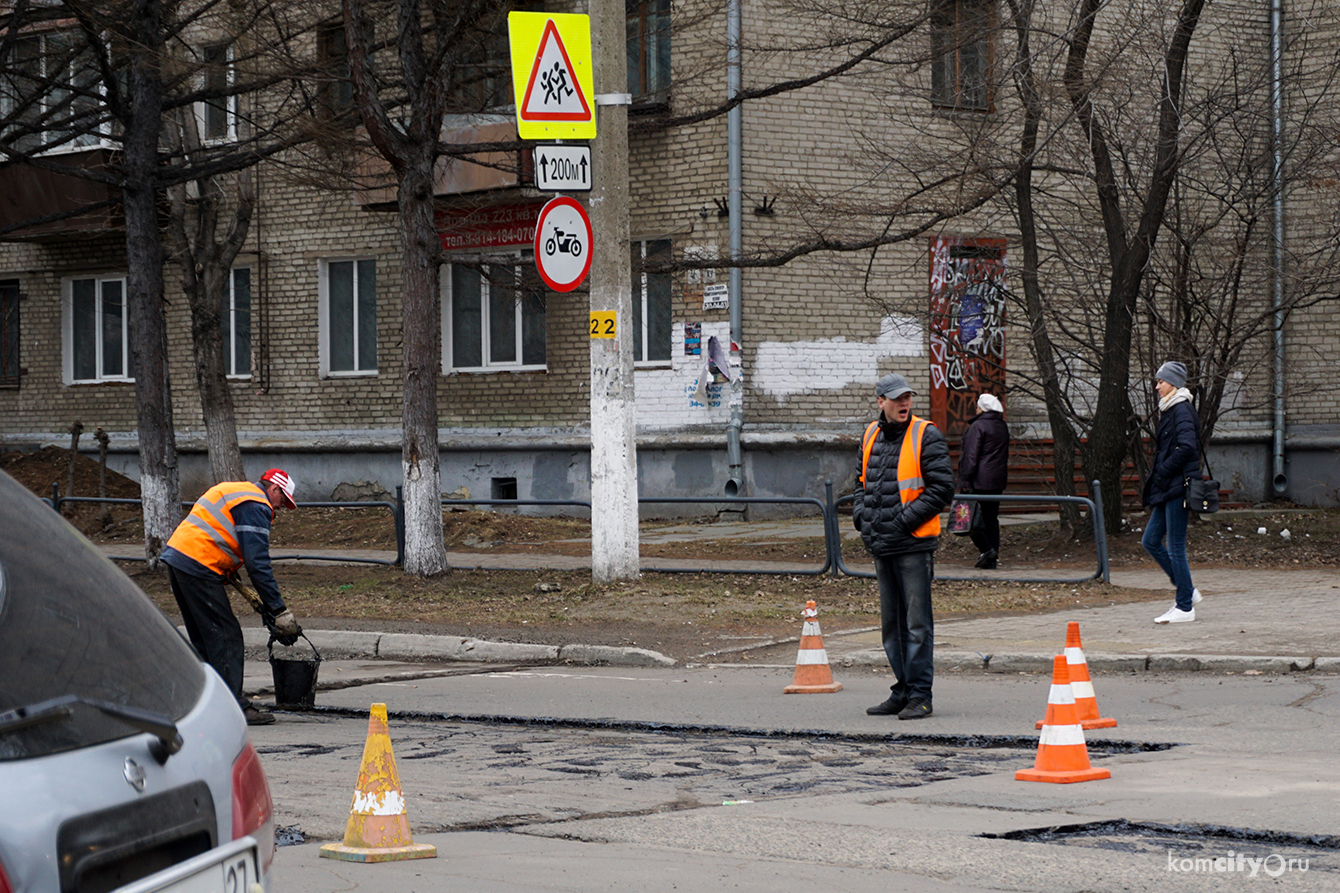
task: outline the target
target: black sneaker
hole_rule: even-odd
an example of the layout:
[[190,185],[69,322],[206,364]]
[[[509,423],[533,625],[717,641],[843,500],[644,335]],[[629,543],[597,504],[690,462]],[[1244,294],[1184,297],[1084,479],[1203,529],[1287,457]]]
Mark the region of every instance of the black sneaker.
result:
[[891,695],[886,701],[866,709],[867,715],[892,715],[899,714],[907,705],[907,698]]
[[272,713],[258,710],[257,708],[251,705],[247,705],[242,709],[248,726],[268,725],[276,722],[276,718]]
[[899,720],[910,720],[921,719],[930,716],[933,712],[930,700],[914,699],[909,701],[903,709],[898,714]]
[[981,553],[975,565],[979,569],[997,569],[998,550],[992,549],[984,553]]

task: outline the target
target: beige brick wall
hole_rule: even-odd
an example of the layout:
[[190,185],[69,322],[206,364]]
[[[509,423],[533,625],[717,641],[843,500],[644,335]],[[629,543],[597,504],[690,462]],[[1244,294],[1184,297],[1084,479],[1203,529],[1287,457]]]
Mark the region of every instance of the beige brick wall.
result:
[[[282,170],[268,166],[244,262],[258,263],[252,286],[269,363],[234,385],[239,429],[256,437],[291,431],[321,441],[400,427],[400,242],[395,214],[358,209],[348,192],[324,192],[286,182]],[[1018,262],[1016,228],[1008,208],[1000,203],[874,251],[806,254],[783,267],[751,267],[743,272],[744,412],[750,430],[812,430],[850,433],[872,414],[872,383],[886,371],[902,371],[923,394],[928,385],[925,334],[929,239],[942,233],[1010,238],[1009,263]],[[929,73],[911,63],[880,80],[852,77],[747,104],[744,113],[744,238],[747,257],[807,241],[857,243],[881,232],[914,172],[924,175],[981,139],[1004,155],[1014,148],[1008,128],[1017,110],[1003,91],[994,115],[982,120],[936,113],[925,100]],[[20,389],[0,391],[0,439],[61,430],[75,418],[119,432],[134,431],[133,386],[126,384],[65,386],[60,380],[60,282],[74,271],[124,271],[123,244],[111,235],[84,242],[0,245],[0,276],[23,281],[23,365],[29,370]],[[439,377],[440,423],[444,428],[486,432],[523,428],[583,429],[589,416],[588,294],[583,289],[547,297],[547,366],[543,371],[450,374]],[[677,256],[689,249],[727,250],[727,228],[713,201],[727,198],[726,123],[721,117],[655,134],[633,132],[631,147],[631,229],[635,237],[671,239]],[[378,369],[368,377],[321,378],[318,361],[318,263],[322,258],[375,257],[378,277]],[[1333,299],[1293,315],[1288,327],[1291,425],[1336,425],[1340,419],[1325,383],[1339,358],[1340,309]],[[833,54],[798,49],[817,33],[802,15],[777,15],[767,3],[746,3],[746,87],[792,75]],[[699,364],[678,354],[669,366],[638,372],[640,384],[658,396],[640,411],[644,430],[661,432],[721,426],[723,408],[690,405]],[[693,26],[674,37],[675,67],[688,74],[676,88],[673,111],[679,114],[724,98],[724,70],[702,59],[720,51],[721,21],[717,12],[694,23],[696,8],[677,6],[677,16]],[[191,364],[188,315],[172,269],[166,276],[176,417],[183,439],[203,431]],[[1077,320],[1091,319],[1096,292],[1058,287],[1079,257],[1101,265],[1101,240],[1091,215],[1071,229],[1074,242],[1043,258],[1049,296]],[[1022,312],[1012,305],[1006,331],[1013,421],[1041,422],[1041,405],[1024,392],[1032,373]],[[1197,65],[1208,64],[1228,44],[1257,50],[1263,21],[1256,5],[1221,6]],[[1237,424],[1258,427],[1269,419],[1259,398],[1270,385],[1262,338],[1242,379]],[[1299,239],[1323,230],[1336,204],[1333,184],[1291,194]],[[725,331],[726,310],[702,310],[700,295],[680,272],[676,277],[674,327],[698,321],[710,331]],[[1072,132],[1047,158],[1060,162],[1085,157]],[[880,342],[881,322],[888,315],[903,324],[897,343]],[[1133,387],[1143,387],[1142,368],[1156,359],[1141,353],[1133,371]],[[1086,195],[1067,195],[1084,215],[1093,213]],[[929,218],[915,214],[895,221],[894,232]],[[1074,366],[1067,380],[1082,391],[1085,370]],[[775,216],[752,213],[766,198]],[[931,192],[923,197],[927,206],[950,197]],[[1149,334],[1138,324],[1138,345]]]

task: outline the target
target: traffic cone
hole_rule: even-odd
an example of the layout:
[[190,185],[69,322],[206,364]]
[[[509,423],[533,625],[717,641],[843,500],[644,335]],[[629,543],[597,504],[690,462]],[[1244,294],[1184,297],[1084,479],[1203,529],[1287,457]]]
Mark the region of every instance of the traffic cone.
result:
[[[1065,652],[1072,691],[1081,725],[1084,730],[1117,727],[1116,719],[1101,717],[1082,647],[1078,622],[1071,621],[1068,625]],[[1037,721],[1035,728],[1041,729],[1044,721]]]
[[841,691],[842,685],[833,680],[817,617],[816,601],[809,600],[804,610],[804,620],[793,682],[784,689],[784,693],[831,693]]
[[1109,769],[1091,767],[1082,729],[1076,713],[1075,700],[1070,686],[1066,656],[1057,654],[1054,658],[1053,679],[1034,768],[1016,772],[1016,780],[1058,783],[1070,783],[1111,778]]
[[322,845],[319,857],[355,862],[378,862],[437,857],[436,848],[429,844],[413,844],[388,729],[386,705],[379,703],[371,706],[367,739],[343,843]]

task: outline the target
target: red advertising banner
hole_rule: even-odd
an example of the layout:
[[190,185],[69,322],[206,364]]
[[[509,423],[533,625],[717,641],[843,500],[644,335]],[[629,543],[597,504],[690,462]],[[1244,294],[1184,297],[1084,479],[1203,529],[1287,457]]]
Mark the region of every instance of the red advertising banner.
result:
[[931,380],[930,419],[949,438],[959,438],[977,412],[976,402],[981,393],[990,392],[1005,402],[1006,353],[1004,340],[1006,263],[1006,239],[960,238],[934,238],[930,245],[930,320]]
[[450,251],[519,246],[530,246],[534,240],[537,219],[544,203],[495,206],[463,211],[438,212],[436,220],[439,235],[443,248]]

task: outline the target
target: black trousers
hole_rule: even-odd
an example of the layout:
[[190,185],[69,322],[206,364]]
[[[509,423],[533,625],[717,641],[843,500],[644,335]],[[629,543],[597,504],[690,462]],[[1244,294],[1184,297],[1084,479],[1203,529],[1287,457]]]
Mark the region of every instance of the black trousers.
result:
[[222,581],[203,578],[181,572],[169,566],[168,571],[170,585],[184,622],[190,642],[206,663],[215,669],[241,706],[245,707],[248,703],[243,696],[244,644],[241,626],[233,612]]
[[[979,552],[984,554],[992,550],[999,550],[1000,540],[999,514],[1000,502],[992,500],[984,500],[977,503],[980,508],[983,524],[981,529],[971,531],[970,537]],[[999,495],[1002,491],[991,491],[977,490],[973,492],[988,495]]]

